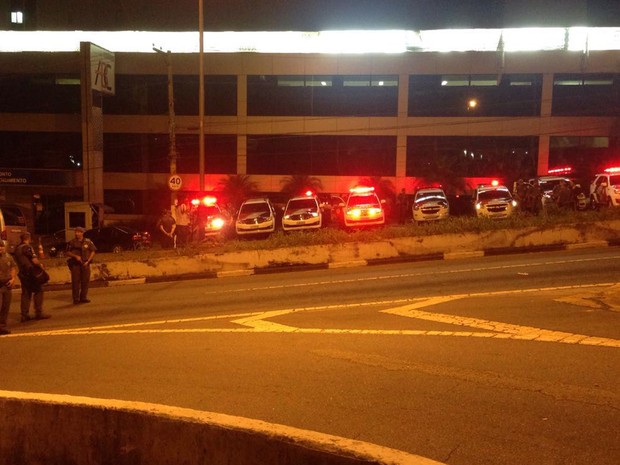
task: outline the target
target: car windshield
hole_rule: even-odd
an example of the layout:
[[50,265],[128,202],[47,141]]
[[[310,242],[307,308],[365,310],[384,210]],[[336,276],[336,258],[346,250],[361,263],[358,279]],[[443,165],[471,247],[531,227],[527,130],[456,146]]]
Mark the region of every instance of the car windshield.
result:
[[479,192],[478,198],[482,201],[485,201],[497,199],[507,199],[512,198],[510,194],[507,190],[501,189],[494,189],[490,190],[484,191]]
[[6,225],[15,226],[26,226],[25,218],[19,208],[13,207],[4,206],[0,208],[4,217],[5,223]]
[[615,186],[616,186],[620,185],[620,175],[611,175],[610,178],[610,185]]
[[445,201],[446,199],[442,192],[436,191],[432,191],[430,192],[420,193],[416,196],[415,203],[418,203],[430,201]]
[[220,210],[217,206],[213,205],[209,205],[202,208],[202,209],[199,214],[203,214],[207,216],[214,216],[220,214]]
[[247,216],[255,214],[270,215],[270,209],[267,203],[263,202],[258,203],[247,203],[242,206],[239,215],[242,216]]
[[348,207],[353,207],[362,205],[366,205],[377,208],[380,208],[380,204],[378,198],[375,194],[363,195],[350,195],[348,202]]
[[117,226],[117,229],[123,233],[129,234],[133,234],[135,232],[125,227]]
[[288,205],[286,209],[286,213],[290,213],[299,210],[311,210],[315,211],[319,209],[317,209],[317,205],[315,200],[311,198],[305,199],[297,199],[289,201]]
[[557,179],[559,180],[554,180],[540,181],[539,185],[542,191],[551,191],[553,190],[555,186],[559,184],[561,180]]

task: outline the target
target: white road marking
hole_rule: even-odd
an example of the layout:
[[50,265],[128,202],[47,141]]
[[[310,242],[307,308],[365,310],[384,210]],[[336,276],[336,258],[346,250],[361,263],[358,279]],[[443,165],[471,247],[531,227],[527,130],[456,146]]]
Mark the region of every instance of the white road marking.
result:
[[465,269],[436,271],[428,270],[413,273],[395,274],[369,277],[335,280],[329,280],[300,283],[289,283],[280,285],[266,286],[258,286],[246,288],[239,288],[227,290],[221,289],[210,291],[205,291],[204,295],[214,294],[237,293],[245,293],[266,290],[285,289],[355,283],[416,277],[421,276],[446,275],[462,273],[469,273],[481,271],[505,270],[512,269],[522,269],[522,268],[574,263],[578,263],[607,260],[616,260],[620,259],[620,255],[615,256],[564,260],[562,260],[497,266],[475,267]]
[[[429,312],[420,309],[461,299],[542,292],[611,287],[619,284],[614,282],[591,285],[582,285],[525,289],[405,299],[283,309],[278,310],[219,315],[200,317],[143,322],[13,334],[3,337],[3,339],[18,337],[35,337],[73,335],[114,334],[219,333],[284,333],[311,334],[403,335],[408,336],[444,336],[523,340],[620,348],[620,340],[578,334],[455,315]],[[271,321],[268,319],[297,312],[337,310],[386,305],[398,306],[379,311],[387,314],[473,328],[484,331],[393,330],[379,329],[354,329],[300,328]],[[184,328],[174,329],[167,327],[171,324],[206,321],[211,320],[225,320],[244,327],[238,328]],[[146,326],[159,326],[164,324],[166,328],[142,329]]]

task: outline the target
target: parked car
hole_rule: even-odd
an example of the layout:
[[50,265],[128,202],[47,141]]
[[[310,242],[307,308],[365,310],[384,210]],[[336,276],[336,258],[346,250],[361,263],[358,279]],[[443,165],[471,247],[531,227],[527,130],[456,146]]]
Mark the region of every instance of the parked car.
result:
[[595,178],[590,185],[590,201],[592,208],[597,208],[601,206],[615,207],[620,206],[620,167],[608,168],[602,173],[596,175]]
[[373,187],[357,187],[352,189],[345,206],[344,211],[344,223],[346,227],[353,228],[385,224],[385,211],[382,204]]
[[312,195],[304,195],[306,196],[293,197],[287,202],[282,219],[282,227],[284,231],[302,230],[309,229],[318,229],[322,227],[322,221],[323,215],[318,201],[316,197]]
[[66,237],[66,230],[62,229],[49,236],[45,237],[43,240],[44,245],[44,249],[50,257],[64,257],[66,249],[67,242]]
[[130,227],[117,225],[112,225],[99,228],[95,228],[88,230],[84,233],[84,237],[89,239],[96,245],[98,252],[108,252],[119,253],[125,250],[137,250],[151,247],[152,243],[150,233],[146,232],[140,232]]
[[449,203],[445,192],[440,188],[424,188],[418,190],[415,195],[412,209],[414,222],[419,222],[434,221],[448,218],[450,213]]
[[542,196],[541,200],[542,204],[542,208],[548,208],[550,204],[554,204],[553,193],[554,189],[563,181],[570,184],[570,178],[563,176],[542,176],[530,179],[530,185],[533,181],[538,180]]
[[2,204],[0,207],[0,238],[7,246],[7,253],[14,253],[15,248],[21,241],[20,235],[28,231],[27,229],[25,217],[20,207],[16,205]]
[[506,186],[498,185],[482,185],[477,187],[473,199],[475,211],[478,217],[501,218],[506,218],[514,213],[517,203],[513,198],[509,190]]
[[275,210],[271,202],[268,198],[254,198],[244,201],[239,210],[235,224],[235,230],[238,235],[243,236],[252,235],[269,234],[275,231],[276,221],[276,215]]
[[219,205],[216,198],[212,196],[207,196],[200,200],[198,199],[192,200],[194,219],[202,230],[205,236],[196,238],[199,240],[210,238],[224,238],[228,237],[232,229],[232,216],[224,209]]

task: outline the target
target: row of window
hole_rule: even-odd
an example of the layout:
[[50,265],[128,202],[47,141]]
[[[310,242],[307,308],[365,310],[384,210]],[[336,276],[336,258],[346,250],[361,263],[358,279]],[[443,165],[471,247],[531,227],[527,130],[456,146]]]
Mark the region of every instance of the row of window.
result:
[[[252,75],[248,77],[248,93],[247,113],[251,116],[396,116],[398,111],[398,75],[360,76],[298,76]],[[474,116],[536,116],[540,114],[542,91],[542,76],[538,74],[507,74],[503,75],[412,75],[409,79],[408,115],[421,117]],[[0,75],[0,112],[43,113],[80,113],[80,77],[48,75]],[[556,74],[554,78],[552,114],[556,116],[620,116],[620,74]],[[103,109],[105,114],[165,115],[168,111],[167,77],[162,75],[121,75],[116,75],[116,96],[104,98]],[[217,116],[234,116],[237,112],[237,76],[205,76],[205,114]],[[198,115],[198,76],[174,76],[175,113],[179,115]]]
[[[303,174],[345,176],[396,176],[396,136],[269,136],[247,136],[247,173],[259,175],[280,175]],[[511,179],[532,176],[536,173],[538,154],[538,137],[449,137],[417,136],[407,138],[406,176],[427,178],[452,177],[503,176]],[[46,133],[0,132],[0,167],[23,168],[81,169],[81,139],[78,133]],[[168,135],[124,134],[104,134],[104,172],[139,172],[168,173],[170,168]],[[575,142],[562,137],[551,137],[549,166],[570,165],[581,173],[599,170],[612,163],[620,147],[620,138],[583,138]],[[237,173],[237,148],[235,135],[207,135],[205,139],[205,173]],[[198,136],[184,135],[177,138],[177,171],[183,173],[195,173],[199,171]]]

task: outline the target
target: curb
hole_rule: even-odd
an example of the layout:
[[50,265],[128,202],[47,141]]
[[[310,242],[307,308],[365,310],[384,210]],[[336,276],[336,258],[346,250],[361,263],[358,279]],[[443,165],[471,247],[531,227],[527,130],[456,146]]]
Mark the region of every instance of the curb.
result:
[[253,463],[257,465],[297,464],[347,465],[444,465],[439,462],[417,455],[371,443],[243,417],[151,403],[54,394],[7,391],[0,390],[0,408],[8,413],[0,417],[0,427],[4,437],[0,444],[0,454],[12,463],[211,463],[235,465]]
[[[151,283],[173,282],[186,280],[236,277],[329,269],[350,268],[355,267],[443,260],[452,260],[481,257],[571,250],[620,246],[620,239],[610,241],[595,241],[580,243],[567,243],[540,245],[523,247],[501,247],[487,248],[482,250],[455,252],[446,252],[368,259],[353,260],[312,264],[297,263],[289,264],[279,263],[263,267],[243,268],[224,271],[214,271],[169,275],[108,280],[96,280],[91,282],[91,288],[100,287],[112,287]],[[46,286],[46,291],[65,290],[72,288],[70,283],[50,284]]]

